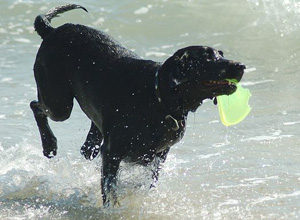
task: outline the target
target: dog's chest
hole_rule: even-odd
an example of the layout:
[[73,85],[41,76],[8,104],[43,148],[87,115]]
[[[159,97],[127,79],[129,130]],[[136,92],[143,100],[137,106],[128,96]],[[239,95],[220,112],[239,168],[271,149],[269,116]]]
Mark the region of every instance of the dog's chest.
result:
[[136,126],[133,132],[133,129],[130,136],[123,137],[127,140],[122,142],[128,146],[126,156],[129,160],[133,162],[144,161],[151,161],[155,156],[179,142],[182,138],[184,134],[185,128],[185,121],[180,121],[176,130],[172,122],[171,124],[167,121],[159,121],[161,122],[154,123],[154,121],[151,125],[147,125],[141,126],[138,130]]
[[164,120],[161,126],[157,129],[156,129],[154,133],[155,135],[154,139],[157,140],[156,147],[156,152],[158,153],[166,149],[179,142],[183,137],[185,130],[185,122],[184,120],[180,121],[166,120]]

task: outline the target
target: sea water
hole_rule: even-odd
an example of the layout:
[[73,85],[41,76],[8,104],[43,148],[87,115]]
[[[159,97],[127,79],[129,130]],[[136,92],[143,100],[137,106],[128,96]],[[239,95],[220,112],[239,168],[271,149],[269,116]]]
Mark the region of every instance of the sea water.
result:
[[89,162],[80,155],[80,147],[84,141],[91,123],[76,104],[69,120],[58,123],[50,122],[59,144],[58,155],[50,160],[43,156],[39,134],[29,105],[30,101],[36,99],[36,87],[32,71],[36,53],[41,42],[33,27],[35,17],[55,6],[66,3],[61,1],[1,0],[0,5],[0,146],[0,219],[178,219],[300,219],[300,78],[299,69],[300,43],[300,0],[210,0],[150,0],[72,1],[87,8],[90,14],[80,10],[71,11],[53,20],[53,27],[67,22],[80,23],[105,31],[124,45],[144,58],[163,62],[178,49],[192,45],[205,45],[214,47],[223,51],[226,58],[242,62],[248,67],[241,82],[243,86],[250,89],[252,94],[250,101],[252,112],[242,123],[227,128],[221,124],[216,106],[210,101],[206,101],[196,112],[189,115],[186,134],[182,141],[172,148],[161,172],[159,182],[155,189],[148,190],[147,169],[139,167],[123,164],[119,175],[120,179],[118,191],[120,199],[120,206],[113,209],[103,209],[100,186],[101,157]]

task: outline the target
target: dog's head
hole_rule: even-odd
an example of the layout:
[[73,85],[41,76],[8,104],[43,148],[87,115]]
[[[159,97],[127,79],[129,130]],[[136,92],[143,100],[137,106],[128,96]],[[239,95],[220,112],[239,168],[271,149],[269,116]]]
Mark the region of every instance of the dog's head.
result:
[[[229,95],[235,92],[237,87],[234,82],[239,82],[243,75],[245,67],[243,64],[225,59],[222,51],[219,51],[210,47],[198,46],[193,46],[181,49],[180,49],[163,64],[163,67],[167,67],[169,75],[169,86],[173,91],[181,94],[187,101],[192,102],[199,102],[198,104],[203,100],[207,98],[213,98],[220,95]],[[196,103],[192,105],[198,105]]]

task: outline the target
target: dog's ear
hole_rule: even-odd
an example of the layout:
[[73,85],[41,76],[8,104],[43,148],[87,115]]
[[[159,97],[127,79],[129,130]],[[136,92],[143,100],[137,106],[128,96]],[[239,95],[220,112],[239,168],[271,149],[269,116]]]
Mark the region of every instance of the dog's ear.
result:
[[186,71],[186,67],[188,62],[188,54],[185,50],[185,52],[181,53],[176,52],[173,56],[169,58],[166,62],[168,65],[170,69],[169,76],[169,84],[171,88],[174,88],[179,85],[188,81],[188,71]]
[[218,52],[223,58],[224,56],[224,55],[223,51],[219,50]]

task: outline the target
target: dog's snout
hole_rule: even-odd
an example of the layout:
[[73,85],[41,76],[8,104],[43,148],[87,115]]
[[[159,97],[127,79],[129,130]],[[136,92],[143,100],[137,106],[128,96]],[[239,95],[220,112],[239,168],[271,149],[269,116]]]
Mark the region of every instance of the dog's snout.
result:
[[233,70],[233,69],[237,71],[244,71],[242,70],[246,69],[246,67],[243,63],[237,62],[230,60],[223,59],[221,63],[221,64],[226,65],[229,69]]
[[247,68],[246,67],[244,64],[240,63],[235,63],[235,67],[239,70],[243,70]]

